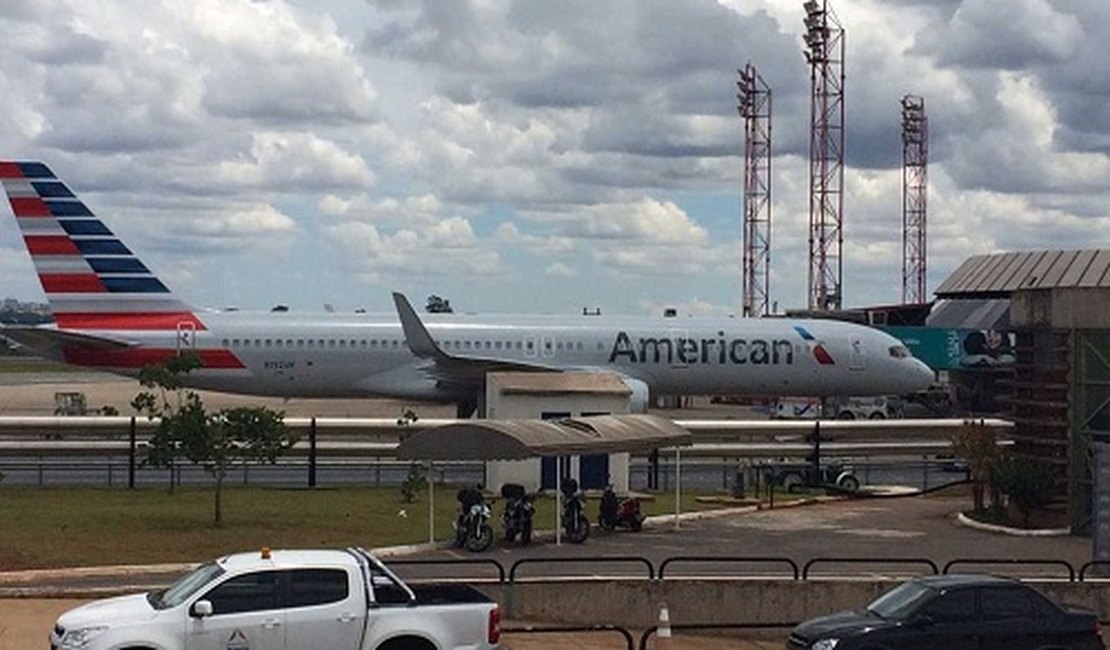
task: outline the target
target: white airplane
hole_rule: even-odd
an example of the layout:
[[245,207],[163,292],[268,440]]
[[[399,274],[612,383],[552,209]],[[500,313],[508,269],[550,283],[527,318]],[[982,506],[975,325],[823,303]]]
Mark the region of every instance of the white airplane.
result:
[[787,319],[697,319],[583,316],[429,315],[422,320],[404,296],[394,292],[395,314],[198,311],[179,299],[41,162],[0,162],[0,178],[56,321],[43,327],[4,327],[0,333],[43,357],[131,376],[186,349],[196,352],[204,366],[186,377],[192,387],[235,393],[289,397],[342,397],[375,396],[457,403],[462,417],[470,414],[479,402],[487,371],[603,371],[616,373],[632,391],[635,409],[644,410],[651,394],[802,396],[855,396],[914,392],[929,386],[935,374],[896,339],[876,329],[838,321]]

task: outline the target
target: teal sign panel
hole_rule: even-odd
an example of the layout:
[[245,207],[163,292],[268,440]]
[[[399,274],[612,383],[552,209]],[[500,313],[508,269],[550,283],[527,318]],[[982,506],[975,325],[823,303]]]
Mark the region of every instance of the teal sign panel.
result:
[[985,368],[1011,364],[1015,361],[1012,333],[987,330],[889,326],[880,328],[903,342],[913,355],[937,371],[943,370]]

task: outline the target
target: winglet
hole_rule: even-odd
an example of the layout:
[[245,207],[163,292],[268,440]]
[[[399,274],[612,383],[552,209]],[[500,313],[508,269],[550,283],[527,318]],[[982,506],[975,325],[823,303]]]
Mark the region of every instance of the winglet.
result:
[[394,292],[393,297],[406,341],[411,352],[418,357],[429,359],[445,359],[450,357],[440,349],[407,299],[402,293]]

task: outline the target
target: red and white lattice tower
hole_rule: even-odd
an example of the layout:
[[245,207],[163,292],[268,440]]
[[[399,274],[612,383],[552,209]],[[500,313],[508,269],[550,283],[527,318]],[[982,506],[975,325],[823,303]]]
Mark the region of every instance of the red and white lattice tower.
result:
[[742,218],[743,240],[741,313],[746,317],[770,315],[770,302],[769,295],[772,205],[771,200],[771,119],[772,91],[751,63],[738,70],[738,111],[744,123],[745,149],[743,180],[743,213]]
[[843,237],[842,218],[843,214],[844,136],[844,84],[845,32],[826,0],[808,0],[803,4],[806,14],[805,55],[811,70],[811,108],[809,194],[809,245],[808,308],[818,310],[838,310],[842,307]]
[[926,285],[927,260],[926,231],[928,141],[928,127],[924,100],[921,96],[905,95],[901,101],[903,156],[903,251],[902,274],[902,304],[919,304],[927,302]]

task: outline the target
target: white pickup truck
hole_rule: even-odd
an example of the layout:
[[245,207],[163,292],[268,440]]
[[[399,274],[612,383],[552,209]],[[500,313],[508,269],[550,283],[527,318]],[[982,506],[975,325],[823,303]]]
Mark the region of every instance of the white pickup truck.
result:
[[500,616],[497,604],[473,588],[465,585],[407,585],[378,559],[360,548],[341,550],[263,551],[231,555],[202,565],[163,590],[96,601],[68,611],[59,618],[50,635],[51,650],[267,650],[302,649],[325,650],[485,650],[500,647]]

